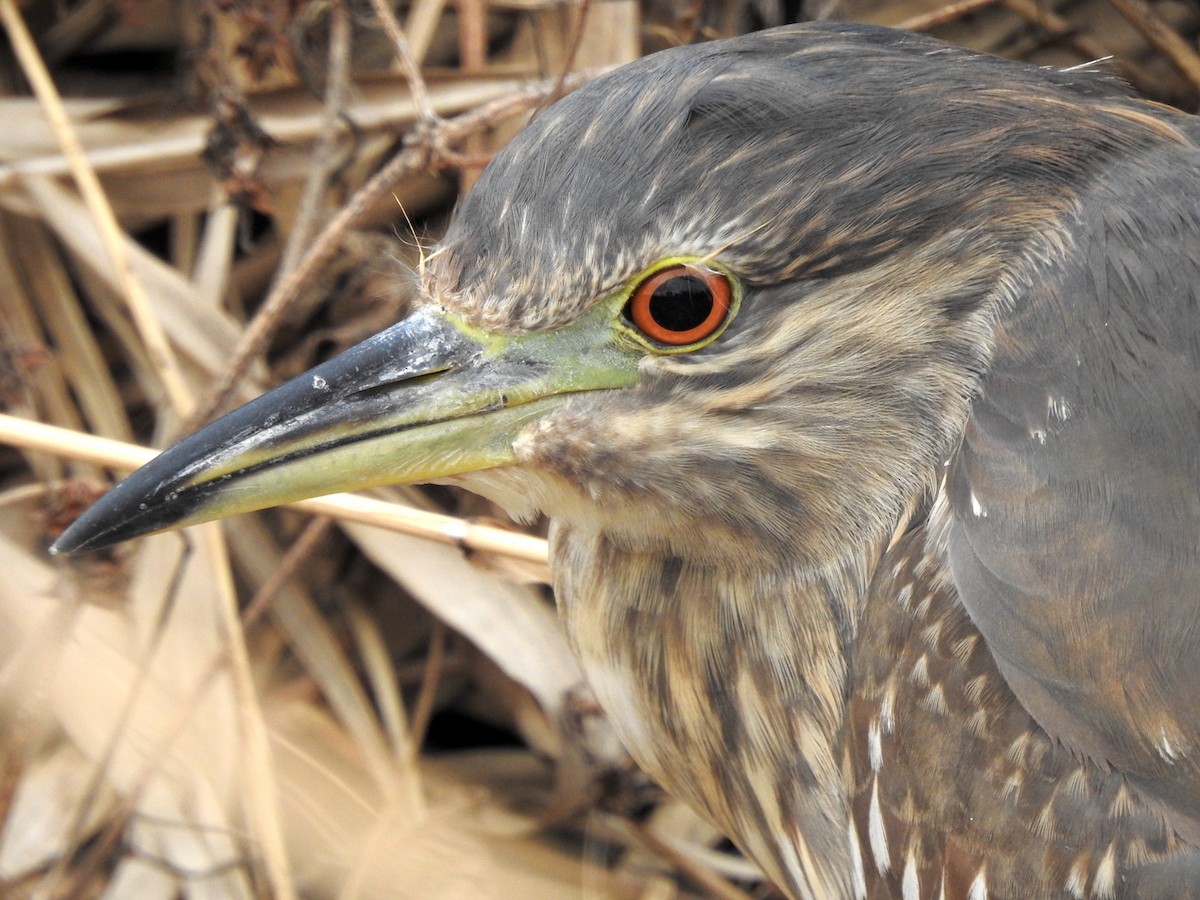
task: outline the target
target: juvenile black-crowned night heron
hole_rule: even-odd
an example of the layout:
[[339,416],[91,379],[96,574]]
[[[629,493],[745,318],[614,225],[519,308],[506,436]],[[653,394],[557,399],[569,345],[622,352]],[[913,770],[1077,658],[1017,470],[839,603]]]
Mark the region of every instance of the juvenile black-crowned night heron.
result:
[[425,273],[425,305],[410,318],[181,442],[115,489],[59,540],[60,551],[91,549],[142,533],[334,490],[398,481],[453,480],[524,514],[549,512],[557,594],[564,622],[593,689],[641,766],[732,836],[792,897],[1087,897],[1200,895],[1200,125],[1190,116],[1133,99],[1092,73],[1045,71],[945,46],[922,36],[857,26],[807,25],[661,53],[609,74],[543,113],[487,169]]

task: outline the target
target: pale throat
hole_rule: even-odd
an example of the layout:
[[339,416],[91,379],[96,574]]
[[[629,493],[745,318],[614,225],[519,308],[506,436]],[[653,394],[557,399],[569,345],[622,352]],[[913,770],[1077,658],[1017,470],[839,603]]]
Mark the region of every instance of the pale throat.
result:
[[556,526],[551,535],[556,591],[564,625],[592,689],[632,755],[651,776],[722,829],[764,868],[769,877],[798,896],[843,895],[849,889],[848,794],[841,763],[847,687],[847,656],[866,591],[867,562],[804,578],[792,570],[769,571],[694,564],[676,557],[619,552],[602,534]]

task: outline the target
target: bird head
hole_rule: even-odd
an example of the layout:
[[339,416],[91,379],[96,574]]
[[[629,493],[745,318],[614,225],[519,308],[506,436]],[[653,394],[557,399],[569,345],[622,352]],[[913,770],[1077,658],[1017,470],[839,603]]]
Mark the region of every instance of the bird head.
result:
[[740,564],[789,554],[818,563],[887,531],[922,489],[959,430],[989,347],[989,323],[1017,280],[1034,241],[1068,202],[1074,162],[1096,148],[1072,127],[1046,139],[1080,90],[1104,92],[1099,82],[1082,87],[916,36],[860,26],[797,26],[746,38],[663,52],[606,75],[540,114],[489,166],[423,273],[424,304],[413,316],[181,441],[114,490],[60,539],[60,551],[92,549],[140,534],[323,493],[403,481],[456,480],[528,517],[539,510],[576,527],[604,530],[618,545]]
[[909,515],[929,498],[960,440],[994,354],[1053,353],[1005,338],[1004,318],[1054,295],[1056,267],[1072,248],[1071,217],[1089,181],[1131,144],[1173,140],[1170,122],[1123,101],[1118,90],[1096,76],[1045,71],[959,50],[920,36],[860,26],[806,25],[657,54],[606,75],[544,111],[488,167],[422,272],[422,303],[409,318],[182,440],[110,492],[59,538],[59,552],[93,549],[138,535],[325,493],[397,482],[451,481],[490,496],[525,518],[544,511],[555,521],[556,583],[567,627],[593,687],[641,764],[725,829],[797,897],[848,893],[847,799],[839,747],[854,637],[874,558]]

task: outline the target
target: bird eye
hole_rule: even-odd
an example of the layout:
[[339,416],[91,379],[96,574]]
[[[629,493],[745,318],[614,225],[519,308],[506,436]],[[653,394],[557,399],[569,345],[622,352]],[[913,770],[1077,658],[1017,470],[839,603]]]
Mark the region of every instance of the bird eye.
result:
[[637,285],[625,307],[625,315],[645,336],[658,343],[676,347],[696,343],[713,336],[728,318],[732,302],[732,292],[729,279],[721,272],[695,264],[687,265],[680,264],[667,267],[653,274]]

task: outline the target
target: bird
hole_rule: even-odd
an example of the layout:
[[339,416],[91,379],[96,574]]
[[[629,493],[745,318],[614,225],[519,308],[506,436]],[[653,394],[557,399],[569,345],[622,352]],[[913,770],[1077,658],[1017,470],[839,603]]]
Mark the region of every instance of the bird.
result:
[[453,483],[494,499],[522,520],[548,515],[555,596],[566,633],[601,706],[640,767],[722,830],[791,898],[1088,898],[1200,896],[1200,123],[1189,114],[1136,98],[1103,71],[1044,69],[947,45],[927,36],[857,24],[808,23],[659,52],[608,73],[547,108],[492,160],[420,273],[420,304],[407,318],[184,439],[112,490],[58,539],[57,553],[90,551],[141,534],[338,490],[401,482]]

